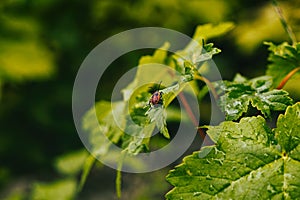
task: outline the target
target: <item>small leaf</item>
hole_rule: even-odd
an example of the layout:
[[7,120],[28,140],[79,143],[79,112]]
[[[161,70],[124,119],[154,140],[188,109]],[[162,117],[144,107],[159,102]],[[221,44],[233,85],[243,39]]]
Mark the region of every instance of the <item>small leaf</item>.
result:
[[202,66],[198,64],[201,63],[201,64],[205,61],[212,59],[213,55],[217,54],[221,52],[221,50],[217,48],[212,48],[207,52],[206,50],[204,53],[197,55],[198,54],[193,54],[193,60],[192,60],[194,64],[198,65],[196,66]]
[[294,46],[290,45],[286,42],[283,43],[279,45],[276,45],[270,42],[263,43],[269,46],[268,51],[269,49],[270,53],[268,59],[270,62],[266,74],[271,76],[273,77],[273,81],[274,87],[277,87],[284,77],[291,71],[296,68],[300,66],[300,43],[298,43]]
[[265,76],[260,77],[249,80],[247,80],[239,76],[234,79],[238,81],[228,82],[230,81],[218,82],[217,86],[219,90],[220,98],[218,102],[221,109],[226,115],[226,120],[236,120],[248,111],[250,104],[258,110],[262,112],[265,117],[271,117],[271,111],[281,111],[285,110],[287,106],[292,104],[292,99],[289,97],[287,92],[283,90],[272,89],[272,81],[271,77]]
[[175,55],[173,55],[173,57],[177,64],[176,67],[180,69],[176,71],[183,72],[184,70],[184,62],[188,61],[198,67],[198,71],[202,65],[207,61],[211,59],[215,55],[221,52],[221,50],[217,48],[213,47],[213,43],[205,44],[203,40],[208,39],[215,37],[220,36],[226,33],[231,30],[234,26],[234,24],[230,22],[225,22],[220,24],[216,25],[211,24],[199,25],[196,29],[193,39],[183,50],[177,51]]
[[247,81],[247,79],[241,75],[242,74],[237,73],[234,78],[233,81],[238,82],[243,82]]
[[216,144],[202,149],[198,152],[184,158],[183,163],[179,165],[168,174],[167,179],[174,187],[166,196],[167,199],[253,199],[297,199],[300,194],[300,139],[299,141],[300,133],[300,102],[287,109],[285,115],[280,116],[277,123],[277,128],[271,130],[267,125],[265,119],[260,116],[247,118],[242,118],[239,123],[228,121],[222,123],[218,126],[210,127],[207,132]]
[[[213,44],[203,44],[203,41],[197,42],[199,41],[192,40],[187,46],[184,50],[179,51],[174,55],[173,56],[179,66],[182,66],[182,68],[186,67],[186,63],[189,63],[189,65],[196,65],[198,71],[200,68],[204,63],[206,61],[210,60],[215,55],[221,52],[221,50],[217,48],[213,47],[212,48]],[[181,70],[179,71],[183,71],[187,72],[185,70]]]
[[228,32],[234,28],[234,24],[231,22],[224,22],[217,25],[209,24],[201,25],[197,26],[195,33],[193,37],[193,38],[197,40],[197,39],[202,38],[209,39],[220,36]]
[[68,175],[74,175],[78,173],[81,169],[84,163],[87,156],[87,151],[85,150],[81,150],[79,151],[73,152],[62,156],[57,159],[55,164],[56,168],[60,173]]
[[167,113],[166,112],[162,105],[156,105],[152,107],[145,113],[149,116],[151,122],[155,122],[156,126],[163,135],[165,138],[169,139],[170,137],[168,130],[166,126]]

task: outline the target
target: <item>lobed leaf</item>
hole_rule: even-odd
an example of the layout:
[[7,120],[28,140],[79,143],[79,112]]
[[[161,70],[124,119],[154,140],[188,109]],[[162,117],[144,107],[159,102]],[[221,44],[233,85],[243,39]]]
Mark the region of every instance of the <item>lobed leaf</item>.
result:
[[146,114],[147,115],[149,116],[151,122],[155,122],[156,126],[163,135],[165,138],[170,139],[170,137],[166,124],[167,115],[166,111],[162,105],[156,105],[158,106],[154,106],[147,111]]
[[247,112],[250,106],[251,105],[261,112],[266,117],[271,117],[271,111],[282,111],[286,109],[288,105],[292,105],[292,99],[289,97],[287,92],[283,90],[272,89],[272,78],[268,76],[264,76],[256,78],[249,80],[247,80],[239,75],[236,79],[237,80],[232,82],[226,81],[216,83],[219,90],[220,98],[218,102],[221,109],[225,114],[227,120],[236,120],[240,118],[243,114]]
[[226,22],[215,25],[211,24],[206,24],[197,26],[196,30],[193,36],[193,40],[182,50],[176,52],[176,54],[172,56],[176,62],[179,66],[177,66],[177,71],[181,72],[182,74],[184,71],[184,62],[187,61],[195,65],[200,69],[200,68],[204,63],[204,62],[209,60],[213,58],[211,57],[221,52],[221,50],[215,47],[214,48],[212,43],[206,44],[205,45],[204,40],[210,39],[214,37],[220,36],[228,32],[232,29],[233,29],[234,25],[232,22]]
[[270,42],[263,43],[269,46],[268,51],[269,49],[270,53],[268,59],[270,62],[266,74],[273,77],[273,81],[274,87],[277,87],[284,77],[291,71],[296,68],[300,66],[300,43],[298,43],[294,46],[290,45],[286,42],[283,43],[279,45],[276,45]]
[[174,187],[170,192],[166,194],[166,199],[275,199],[297,199],[300,194],[300,143],[299,139],[300,135],[300,102],[287,109],[285,114],[280,116],[277,123],[277,128],[271,130],[267,125],[265,119],[260,116],[256,117],[242,118],[239,123],[228,121],[223,122],[219,126],[209,127],[208,134],[216,143],[216,145],[205,147],[198,152],[184,158],[183,163],[179,165],[168,174],[167,179]]
[[177,62],[179,66],[180,66],[178,71],[181,72],[185,72],[184,68],[185,66],[185,62],[187,62],[191,64],[196,66],[199,71],[200,67],[205,63],[203,62],[210,60],[215,55],[221,52],[221,50],[215,47],[214,48],[212,43],[206,44],[203,43],[203,41],[192,40],[186,47],[184,50],[179,51],[173,56],[175,61]]

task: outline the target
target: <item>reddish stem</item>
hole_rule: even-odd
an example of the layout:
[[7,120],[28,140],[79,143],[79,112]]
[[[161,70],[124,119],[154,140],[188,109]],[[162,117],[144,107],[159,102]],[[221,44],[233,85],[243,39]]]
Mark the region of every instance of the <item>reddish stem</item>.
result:
[[[178,95],[183,104],[184,107],[191,120],[195,127],[198,127],[199,125],[199,123],[196,118],[184,95],[183,92],[180,92]],[[197,131],[199,134],[202,140],[203,142],[206,135],[204,131],[200,128],[198,128]],[[168,70],[168,71],[173,78],[174,74],[173,71]],[[209,80],[208,82],[210,83]]]
[[277,87],[277,89],[282,89],[287,82],[296,72],[300,70],[300,67],[298,67],[294,69],[287,74],[280,83]]
[[[184,107],[191,120],[195,127],[198,127],[199,125],[197,120],[195,116],[184,95],[181,91],[178,95],[183,104]],[[202,140],[204,140],[205,136],[205,135],[204,131],[200,128],[197,129],[197,130]]]
[[211,91],[213,96],[214,96],[215,100],[218,100],[219,97],[213,85],[210,81],[211,80],[209,80],[203,76],[195,75],[194,74],[194,78],[202,81],[206,84]]

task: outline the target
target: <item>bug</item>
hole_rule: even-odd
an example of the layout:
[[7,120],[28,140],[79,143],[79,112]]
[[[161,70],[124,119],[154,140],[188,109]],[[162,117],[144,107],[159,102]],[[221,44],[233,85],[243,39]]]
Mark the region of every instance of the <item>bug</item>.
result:
[[163,103],[163,97],[162,99],[163,92],[159,91],[159,90],[161,83],[161,81],[159,85],[158,84],[158,89],[153,93],[149,101],[149,105],[151,106],[162,105]]

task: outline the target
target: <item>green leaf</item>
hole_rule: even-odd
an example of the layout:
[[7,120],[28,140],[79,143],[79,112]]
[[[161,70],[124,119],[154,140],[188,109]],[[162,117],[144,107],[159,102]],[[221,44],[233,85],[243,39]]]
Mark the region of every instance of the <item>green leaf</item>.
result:
[[173,80],[171,76],[166,76],[167,73],[168,75],[170,71],[171,70],[166,67],[162,67],[162,65],[160,64],[166,65],[167,55],[170,44],[166,42],[163,46],[156,50],[152,56],[144,56],[140,58],[139,63],[138,69],[134,80],[127,86],[122,90],[124,99],[126,101],[128,101],[137,88],[150,83],[158,83],[162,81],[163,79],[163,84],[168,84],[173,82]]
[[165,61],[167,57],[168,50],[170,46],[171,45],[167,42],[165,42],[160,48],[156,50],[152,56],[149,55],[141,57],[139,61],[139,65],[155,63],[165,63]]
[[51,183],[36,183],[33,188],[32,194],[32,198],[30,199],[37,200],[51,200],[55,199],[64,200],[70,200],[74,198],[76,193],[76,181],[72,179],[65,179],[67,180],[63,180]]
[[5,80],[16,81],[21,81],[31,79],[43,79],[47,78],[54,73],[55,66],[53,56],[51,52],[37,41],[30,39],[22,41],[8,41],[10,40],[2,41],[0,37],[0,78]]
[[196,66],[199,71],[201,66],[202,67],[204,63],[212,58],[216,54],[220,53],[222,51],[215,47],[214,48],[212,43],[206,44],[205,45],[204,40],[223,35],[229,31],[234,27],[234,24],[230,22],[226,22],[216,25],[210,24],[206,24],[197,26],[193,39],[183,50],[177,51],[173,57],[176,62],[177,70],[179,72],[184,72],[184,62],[188,61]]
[[[92,108],[84,117],[83,122],[83,127],[89,134],[89,140],[92,146],[93,156],[100,157],[106,160],[114,160],[119,159],[118,155],[114,155],[110,148],[111,144],[117,145],[123,149],[123,151],[131,155],[137,155],[138,153],[147,151],[149,147],[148,146],[152,132],[155,128],[154,124],[149,124],[150,119],[148,119],[148,123],[139,117],[138,117],[133,120],[140,126],[131,123],[134,122],[128,118],[132,117],[125,112],[129,110],[126,101],[114,102],[114,103],[103,101],[99,101],[95,106],[97,117],[95,119]],[[88,161],[87,165],[84,170],[80,187],[82,187],[85,179],[94,160],[90,162]],[[143,104],[138,104],[144,101],[144,97],[140,99],[133,102],[135,102],[134,106],[143,106]],[[138,109],[133,109],[132,114],[134,114],[141,111]],[[138,167],[142,166],[136,162],[132,162]],[[143,114],[145,118],[148,118],[145,114],[146,110],[145,110]]]
[[[291,155],[297,155],[297,153],[300,150],[298,146],[300,139],[300,119],[299,121],[300,115],[300,103],[299,103],[295,105],[295,106],[287,108],[287,114],[285,115],[280,115],[278,119],[277,126],[277,128],[275,132],[275,136],[278,138],[278,142],[285,153],[291,153]],[[300,157],[296,158],[297,159]]]
[[[156,50],[152,56],[143,56],[139,61],[138,69],[134,80],[126,87],[122,90],[123,96],[123,101],[113,102],[114,103],[102,101],[97,103],[95,108],[97,112],[98,119],[95,119],[93,109],[86,114],[83,120],[83,128],[90,133],[90,142],[93,148],[93,154],[97,156],[103,156],[106,160],[111,159],[115,161],[115,157],[119,160],[118,169],[121,170],[123,162],[120,157],[111,155],[115,152],[109,151],[111,143],[106,142],[108,138],[113,144],[117,145],[123,149],[122,156],[134,156],[140,153],[149,151],[149,144],[152,133],[156,126],[166,139],[170,138],[166,123],[167,115],[166,109],[176,96],[188,85],[187,82],[191,81],[191,75],[195,65],[199,65],[212,58],[213,55],[221,52],[211,44],[202,44],[198,50],[198,42],[196,47],[192,45],[187,47],[188,51],[182,53],[187,55],[194,62],[190,72],[188,68],[185,69],[178,65],[177,61],[168,55],[169,43],[165,43],[163,46]],[[161,82],[163,87],[157,89],[163,94],[162,98],[163,102],[162,105],[149,106],[149,100],[152,94],[149,91],[149,85],[157,84]],[[116,183],[118,194],[120,194],[120,172],[118,172]],[[132,158],[135,167],[144,167],[136,162]],[[198,90],[196,82],[194,82],[193,89]],[[177,72],[181,70],[180,68],[184,69],[184,75]],[[178,112],[172,115],[176,114],[178,119]],[[86,169],[88,174],[89,168]],[[191,87],[186,87],[191,90]]]
[[40,32],[39,22],[32,18],[24,18],[0,14],[0,19],[2,23],[2,28],[4,32],[11,33],[9,34],[5,34],[0,36],[0,78],[4,81],[17,81],[44,79],[49,77],[54,74],[55,70],[55,66],[54,53],[49,49],[42,42],[39,38]]
[[220,97],[218,103],[221,109],[225,114],[227,120],[235,120],[239,119],[242,115],[248,111],[250,104],[258,110],[262,112],[265,117],[271,117],[271,111],[281,111],[285,110],[287,106],[292,104],[292,99],[289,97],[287,92],[283,90],[272,89],[272,78],[268,76],[264,76],[248,80],[240,76],[236,76],[236,81],[231,82],[227,81],[217,83],[219,91]]
[[291,71],[296,68],[300,66],[300,43],[298,43],[294,46],[290,45],[286,42],[283,43],[279,45],[274,45],[273,43],[269,42],[268,42],[263,43],[269,46],[268,51],[269,49],[270,53],[268,59],[270,62],[266,74],[271,76],[273,77],[273,81],[274,87],[277,87],[284,77]]
[[189,156],[185,157],[182,164],[178,165],[175,169],[171,170],[166,179],[175,187],[166,195],[167,199],[254,199],[297,199],[300,194],[300,143],[299,139],[300,135],[300,102],[287,109],[285,115],[281,115],[277,123],[277,128],[271,130],[267,125],[265,119],[260,116],[254,117],[242,118],[239,123],[228,121],[223,122],[219,126],[209,127],[208,134],[216,144],[212,146],[205,147]]
[[170,139],[170,137],[166,124],[167,114],[163,106],[161,105],[157,105],[152,107],[146,112],[146,115],[148,115],[150,119],[150,122],[155,122],[157,128],[159,129],[160,133],[162,133],[165,138]]
[[209,39],[220,36],[225,35],[223,34],[227,33],[234,28],[234,24],[231,22],[224,22],[216,25],[210,24],[201,25],[197,26],[195,33],[193,37],[194,39],[199,41],[203,38],[205,39]]
[[204,62],[210,60],[215,55],[221,52],[221,50],[215,47],[214,48],[212,43],[206,44],[203,43],[203,41],[197,42],[199,41],[192,40],[187,46],[184,50],[179,51],[178,50],[174,56],[173,54],[174,59],[182,69],[178,72],[182,71],[186,72],[187,71],[183,70],[186,66],[186,62],[190,63],[190,65],[195,65],[195,68],[196,66],[198,71],[202,65],[203,67]]
[[243,83],[241,82],[246,82],[247,80],[245,77],[238,73],[237,73],[234,78],[233,81]]
[[73,152],[62,156],[57,159],[55,163],[55,166],[58,171],[63,174],[70,175],[76,175],[81,169],[84,163],[87,156],[87,151],[85,150],[81,150],[79,151]]
[[[94,107],[84,115],[83,122],[83,129],[89,132],[89,140],[92,145],[93,149],[93,153],[97,156],[102,156],[106,154],[111,144],[112,143],[117,144],[121,138],[124,133],[118,125],[123,126],[123,131],[125,128],[125,124],[126,122],[124,118],[125,102],[117,102],[113,103],[105,101],[101,101],[96,103],[95,107],[97,116],[97,118],[94,117],[93,112]],[[108,138],[111,142],[107,142]],[[116,123],[117,120],[118,126]]]

